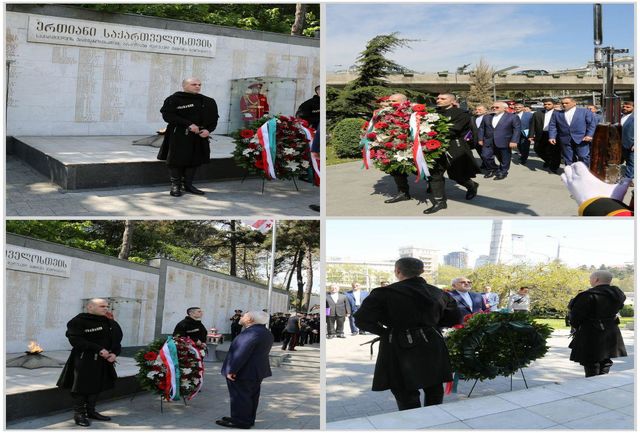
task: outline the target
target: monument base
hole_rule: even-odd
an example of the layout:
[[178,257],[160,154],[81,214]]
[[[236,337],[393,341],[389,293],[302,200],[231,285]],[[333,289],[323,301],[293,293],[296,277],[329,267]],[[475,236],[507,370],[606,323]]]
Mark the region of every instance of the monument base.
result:
[[[58,136],[52,137],[30,136],[7,137],[7,153],[14,154],[62,188],[67,190],[121,187],[143,185],[168,184],[168,172],[165,162],[155,159],[159,149],[148,146],[133,145],[132,142],[145,137],[139,136]],[[210,162],[199,167],[195,180],[230,180],[243,178],[246,170],[237,166],[232,156],[235,146],[231,137],[214,135],[211,144],[212,153]]]

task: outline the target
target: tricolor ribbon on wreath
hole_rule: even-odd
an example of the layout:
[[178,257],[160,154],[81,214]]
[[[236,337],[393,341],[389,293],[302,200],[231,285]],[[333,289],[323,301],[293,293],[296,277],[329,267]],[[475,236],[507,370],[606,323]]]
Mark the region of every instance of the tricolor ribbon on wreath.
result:
[[275,170],[276,150],[276,136],[277,122],[275,118],[273,118],[266,122],[258,129],[257,133],[259,142],[262,147],[262,159],[265,172],[270,179],[277,179]]
[[370,143],[372,141],[367,138],[367,135],[373,131],[376,116],[375,113],[369,122],[367,129],[363,137],[360,141],[360,146],[362,147],[363,163],[363,167],[368,170],[371,166]]
[[190,400],[195,397],[202,387],[203,383],[204,375],[204,360],[202,354],[200,350],[190,338],[187,341],[187,345],[190,352],[193,353],[197,361],[197,367],[199,374],[200,381],[190,395],[185,398],[188,400]]
[[307,138],[309,146],[309,155],[313,169],[314,181],[314,185],[319,186],[320,182],[320,161],[318,157],[314,157],[312,150],[312,146],[314,137],[317,132],[313,130],[302,125],[299,125],[305,134]]
[[177,348],[175,342],[171,336],[169,336],[159,352],[159,355],[166,369],[165,382],[165,398],[167,401],[178,400],[180,399],[180,371],[177,352]]
[[424,155],[420,139],[420,116],[415,112],[411,114],[409,122],[410,128],[410,135],[412,139],[412,149],[414,161],[417,171],[416,183],[421,179],[426,179],[429,175],[429,170]]

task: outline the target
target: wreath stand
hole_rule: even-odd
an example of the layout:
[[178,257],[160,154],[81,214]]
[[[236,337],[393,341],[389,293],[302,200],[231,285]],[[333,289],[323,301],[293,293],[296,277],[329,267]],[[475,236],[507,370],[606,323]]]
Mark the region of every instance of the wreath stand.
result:
[[[159,395],[160,399],[160,412],[163,413],[163,403],[164,397],[163,395]],[[136,391],[132,396],[130,400],[131,403],[138,394],[138,391]],[[185,397],[183,395],[182,399],[185,407],[189,406],[188,405]]]
[[[262,177],[262,183],[261,190],[261,194],[264,194],[265,181],[265,177],[263,175]],[[241,181],[242,184],[245,181],[249,174],[249,169],[247,169]],[[296,191],[300,192],[296,181],[294,176],[292,179],[292,180],[294,184]]]
[[[528,389],[528,385],[522,368],[519,368],[520,371],[523,379],[524,380],[525,388]],[[479,380],[480,379],[476,379],[467,397],[468,398],[470,397],[475,387]],[[513,376],[515,373],[510,375],[510,391],[513,391]]]

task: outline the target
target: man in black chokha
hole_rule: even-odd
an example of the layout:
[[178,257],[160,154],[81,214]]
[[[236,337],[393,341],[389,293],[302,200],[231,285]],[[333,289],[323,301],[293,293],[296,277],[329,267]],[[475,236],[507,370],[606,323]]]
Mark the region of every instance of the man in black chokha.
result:
[[76,424],[85,427],[90,426],[90,419],[101,421],[110,421],[110,417],[102,415],[96,411],[96,405],[97,397],[100,392],[114,387],[117,377],[114,365],[121,350],[122,331],[117,322],[107,317],[108,311],[108,302],[103,299],[95,298],[88,301],[86,305],[86,313],[80,313],[68,322],[66,335],[72,346],[72,350],[57,383],[58,387],[71,390],[73,400],[74,420]]
[[199,307],[191,307],[187,309],[187,316],[177,324],[173,332],[173,336],[178,337],[188,337],[199,345],[206,345],[207,331],[206,327],[202,324],[201,320],[203,315],[203,310]]
[[423,262],[415,258],[407,257],[396,260],[395,269],[396,283],[375,289],[364,300],[360,308],[355,314],[355,324],[360,329],[380,336],[380,345],[374,373],[372,391],[391,390],[401,411],[420,407],[420,388],[425,392],[424,406],[441,404],[444,396],[443,383],[453,380],[447,347],[438,328],[452,326],[460,322],[460,315],[455,300],[445,292],[429,284],[420,276],[424,270]]
[[590,279],[591,288],[577,294],[569,303],[569,322],[575,330],[572,341],[569,346],[571,349],[570,360],[578,362],[584,367],[585,377],[608,374],[612,363],[611,358],[628,356],[619,327],[619,322],[617,314],[623,306],[626,296],[618,287],[610,285],[614,275],[607,271],[599,270],[591,274]]
[[165,99],[161,112],[164,120],[168,123],[163,143],[158,154],[158,160],[166,160],[170,175],[171,186],[170,195],[176,197],[182,195],[182,185],[184,185],[184,191],[190,193],[198,195],[204,195],[203,191],[193,186],[193,182],[198,166],[209,162],[210,152],[209,137],[216,127],[219,118],[216,100],[200,94],[201,86],[200,80],[196,78],[188,78],[182,81],[183,91],[177,92]]

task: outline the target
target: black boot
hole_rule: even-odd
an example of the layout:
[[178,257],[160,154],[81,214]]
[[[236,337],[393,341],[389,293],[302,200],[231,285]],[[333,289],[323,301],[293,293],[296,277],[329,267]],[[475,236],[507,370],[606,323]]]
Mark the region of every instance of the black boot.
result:
[[86,411],[87,417],[93,419],[100,421],[110,421],[112,417],[105,416],[97,412],[95,408],[97,399],[97,394],[87,395]]
[[91,425],[91,422],[87,419],[86,410],[86,396],[78,394],[72,394],[73,401],[74,419],[75,424],[83,427],[87,427]]
[[411,196],[407,193],[401,193],[403,192],[399,193],[395,196],[391,198],[384,201],[384,203],[390,204],[391,203],[395,203],[403,201],[411,200]]
[[423,211],[424,214],[432,214],[447,208],[447,203],[446,199],[442,198],[442,199],[435,198],[431,200],[433,204],[430,208],[429,208]]
[[170,167],[170,180],[171,184],[170,195],[176,197],[182,196],[181,185],[182,169],[175,167]]
[[391,203],[396,203],[402,201],[410,200],[411,198],[409,191],[408,176],[400,174],[401,175],[396,175],[392,175],[395,182],[398,191],[397,195],[391,198],[384,201],[384,203],[390,204]]
[[193,182],[195,175],[196,171],[196,167],[186,167],[184,173],[184,190],[189,193],[197,195],[204,195],[205,193],[204,191],[200,190],[193,186]]
[[470,200],[474,198],[477,194],[477,192],[479,184],[469,179],[463,184],[467,189],[466,195],[465,196],[466,200]]

